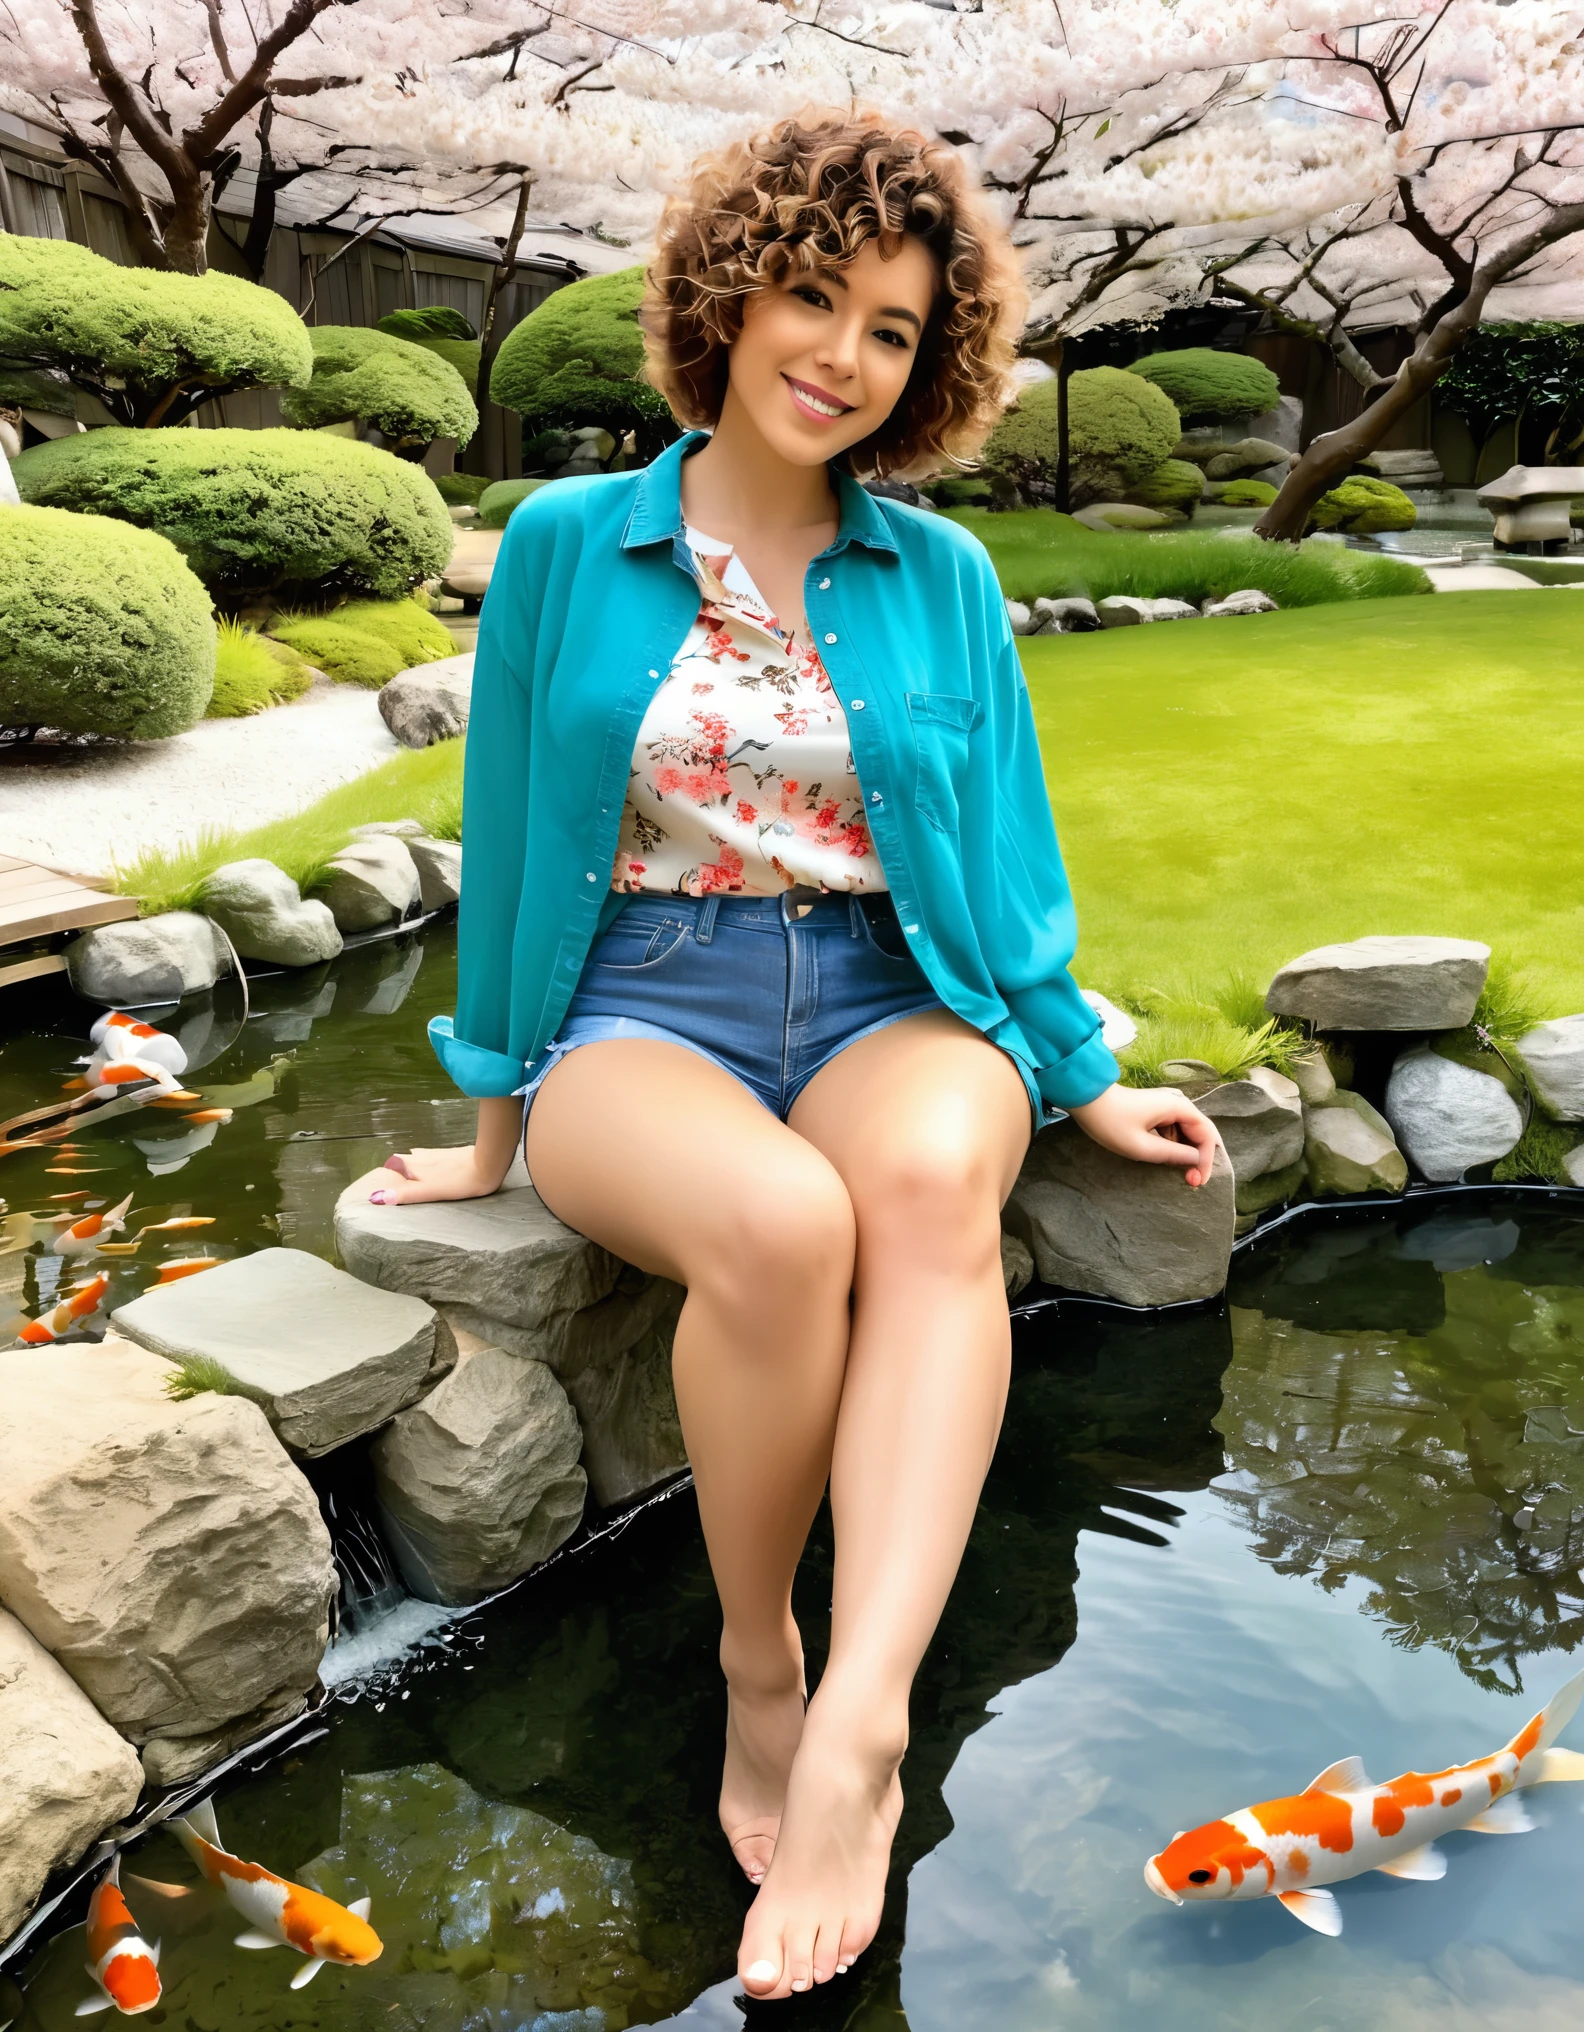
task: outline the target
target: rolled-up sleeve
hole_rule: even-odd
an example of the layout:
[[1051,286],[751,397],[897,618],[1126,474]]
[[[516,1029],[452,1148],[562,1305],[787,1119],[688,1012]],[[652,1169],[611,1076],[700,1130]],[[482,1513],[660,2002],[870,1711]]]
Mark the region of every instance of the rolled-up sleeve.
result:
[[463,879],[458,918],[458,980],[456,1016],[432,1019],[428,1034],[445,1070],[465,1095],[480,1098],[510,1095],[524,1084],[523,1048],[514,1035],[512,960],[523,891],[532,720],[530,691],[517,661],[529,662],[540,595],[529,520],[520,509],[505,532],[480,620],[466,740],[463,811]]

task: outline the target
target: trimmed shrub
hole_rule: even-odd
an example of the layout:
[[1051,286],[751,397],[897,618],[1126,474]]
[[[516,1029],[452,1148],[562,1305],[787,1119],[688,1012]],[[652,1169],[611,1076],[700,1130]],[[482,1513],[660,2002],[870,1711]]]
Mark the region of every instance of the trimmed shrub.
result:
[[1418,510],[1404,491],[1387,481],[1355,473],[1320,498],[1311,512],[1310,528],[1364,535],[1413,528]]
[[0,359],[60,372],[76,386],[95,396],[121,424],[140,427],[181,424],[199,405],[217,395],[255,386],[306,385],[314,365],[308,330],[284,299],[267,289],[219,272],[196,276],[118,265],[71,242],[0,234]]
[[233,620],[223,619],[219,622],[214,686],[205,717],[213,718],[250,716],[303,695],[313,681],[302,658]]
[[324,326],[312,330],[314,369],[309,385],[284,395],[281,408],[288,423],[309,430],[347,421],[382,432],[390,449],[409,459],[418,459],[437,438],[451,437],[464,446],[477,428],[477,409],[458,371],[422,346],[367,328]]
[[920,491],[939,507],[959,507],[989,504],[993,497],[992,484],[986,479],[956,475],[943,475],[921,485]]
[[490,380],[489,397],[501,406],[519,412],[528,432],[596,426],[607,428],[618,440],[629,430],[636,432],[641,457],[649,458],[677,433],[666,401],[640,377],[644,354],[637,316],[643,292],[643,269],[635,267],[612,274],[592,277],[559,288],[510,332],[497,354]]
[[1270,483],[1247,478],[1224,483],[1214,498],[1218,505],[1236,507],[1262,507],[1270,505],[1277,497],[1278,489]]
[[377,690],[408,665],[400,651],[377,636],[341,622],[337,612],[321,616],[282,616],[272,622],[272,634],[333,680]]
[[480,524],[487,528],[504,528],[516,506],[531,494],[551,482],[540,477],[496,482],[487,487],[477,502]]
[[328,434],[279,429],[224,429],[151,432],[108,428],[57,439],[24,451],[12,466],[22,498],[36,505],[67,508],[159,530],[178,546],[217,598],[234,605],[253,593],[310,589],[315,599],[347,592],[397,598],[442,570],[450,557],[454,528],[434,486],[421,469],[373,447]]
[[[1071,504],[1076,507],[1096,501],[1124,499],[1129,489],[1168,461],[1181,436],[1180,418],[1172,402],[1146,379],[1117,368],[1103,367],[1073,373],[1068,384]],[[992,433],[983,453],[984,464],[1008,475],[1019,487],[1053,485],[1059,452],[1057,425],[1058,382],[1054,378],[1029,385]]]
[[1128,500],[1135,504],[1161,510],[1169,510],[1191,515],[1202,499],[1205,484],[1202,469],[1185,460],[1169,459],[1128,489]]
[[0,406],[21,409],[30,409],[48,414],[75,417],[76,400],[72,386],[63,378],[53,373],[0,360]]
[[465,315],[447,306],[432,306],[423,309],[395,311],[378,320],[375,329],[423,347],[451,365],[461,376],[471,396],[477,395],[482,350],[478,335]]
[[477,506],[481,496],[491,484],[487,476],[456,472],[434,476],[434,485],[448,507],[465,506]]
[[1127,371],[1144,378],[1163,391],[1175,405],[1185,423],[1225,421],[1275,408],[1281,393],[1277,376],[1262,363],[1246,355],[1199,347],[1150,353],[1132,364]]
[[167,737],[195,723],[209,701],[215,673],[216,633],[208,596],[175,547],[157,534],[47,508],[0,509],[0,723],[140,740]]

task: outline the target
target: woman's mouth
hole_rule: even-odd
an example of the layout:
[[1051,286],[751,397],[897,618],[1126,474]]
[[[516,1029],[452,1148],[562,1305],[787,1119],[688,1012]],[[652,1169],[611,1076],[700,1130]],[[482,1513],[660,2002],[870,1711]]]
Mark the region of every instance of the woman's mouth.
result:
[[843,402],[812,385],[784,374],[784,378],[798,411],[816,422],[830,423],[849,413],[855,405]]

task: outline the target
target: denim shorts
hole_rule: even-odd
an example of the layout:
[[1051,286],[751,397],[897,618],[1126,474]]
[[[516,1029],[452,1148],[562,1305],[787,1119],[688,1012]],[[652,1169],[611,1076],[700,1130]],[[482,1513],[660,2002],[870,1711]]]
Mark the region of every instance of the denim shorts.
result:
[[723,1067],[783,1121],[808,1082],[847,1046],[908,1016],[944,1007],[909,950],[889,894],[806,896],[712,896],[704,899],[636,895],[590,950],[565,1018],[524,1091],[525,1115],[547,1074],[561,1058],[581,1044],[613,1038],[649,1038],[681,1045]]

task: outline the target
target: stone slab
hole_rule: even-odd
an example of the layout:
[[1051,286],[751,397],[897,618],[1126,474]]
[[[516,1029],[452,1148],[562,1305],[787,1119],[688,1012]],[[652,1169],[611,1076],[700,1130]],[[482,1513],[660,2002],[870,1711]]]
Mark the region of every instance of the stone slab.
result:
[[1208,1298],[1225,1288],[1233,1235],[1235,1179],[1224,1151],[1218,1150],[1210,1179],[1199,1189],[1188,1188],[1179,1168],[1131,1162],[1099,1148],[1070,1120],[1045,1129],[1036,1136],[1003,1214],[1003,1226],[1029,1248],[1042,1281],[1145,1308]]
[[1490,947],[1476,941],[1427,936],[1370,936],[1316,948],[1287,963],[1277,974],[1264,999],[1271,1014],[1305,1019],[1321,1030],[1425,1032],[1461,1028],[1471,1020],[1489,968]]
[[100,1342],[10,1351],[0,1411],[0,1601],[62,1665],[110,1724],[134,1743],[219,1729],[273,1698],[312,1687],[324,1649],[336,1579],[329,1538],[312,1491],[280,1446],[258,1405],[240,1397],[205,1394],[178,1404],[165,1393],[170,1366],[150,1351],[111,1332]]
[[432,1308],[418,1299],[375,1289],[307,1252],[277,1247],[232,1260],[203,1275],[152,1289],[111,1314],[115,1326],[130,1338],[174,1361],[206,1356],[220,1362],[265,1412],[284,1443],[307,1457],[320,1455],[378,1427],[420,1395],[436,1356],[436,1318]]
[[97,1712],[76,1683],[15,1617],[0,1610],[0,1942],[8,1938],[26,1916],[51,1873],[78,1860],[104,1830],[125,1817],[136,1803],[143,1781],[136,1752]]

